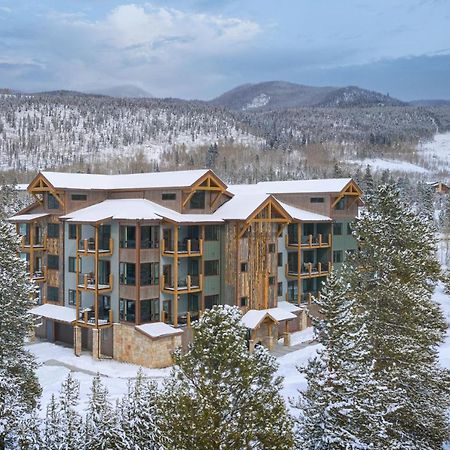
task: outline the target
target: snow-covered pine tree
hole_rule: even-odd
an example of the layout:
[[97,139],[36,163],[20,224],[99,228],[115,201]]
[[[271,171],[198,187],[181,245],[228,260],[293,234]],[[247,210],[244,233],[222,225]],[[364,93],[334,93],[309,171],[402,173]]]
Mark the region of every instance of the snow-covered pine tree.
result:
[[155,383],[145,378],[142,369],[139,369],[136,378],[133,383],[130,379],[128,386],[128,393],[122,399],[119,406],[119,415],[122,428],[131,449],[136,450],[158,450],[160,447],[158,443],[158,437],[156,423],[156,410],[157,388]]
[[108,389],[102,384],[100,374],[97,374],[93,379],[89,401],[85,427],[85,445],[88,450],[123,450],[129,448],[125,434],[120,425],[120,420],[117,413],[112,406],[108,398]]
[[362,187],[364,194],[365,197],[369,198],[372,194],[373,193],[375,188],[375,184],[372,173],[370,165],[366,165],[365,173],[363,179]]
[[[36,405],[37,399],[40,394],[40,387],[35,372],[36,364],[33,355],[24,349],[24,344],[29,332],[32,330],[33,324],[29,310],[33,305],[32,295],[35,291],[26,272],[25,263],[18,257],[17,252],[19,242],[16,234],[10,224],[0,220],[0,308],[2,312],[0,316],[0,450],[4,447],[9,435],[17,429],[21,415],[32,412]],[[15,409],[10,408],[12,404],[16,405]]]
[[158,425],[163,441],[164,450],[199,450],[244,449],[289,450],[293,445],[292,421],[287,412],[285,404],[280,394],[281,378],[275,377],[276,367],[275,359],[264,348],[259,348],[253,354],[248,352],[245,338],[246,330],[240,322],[241,314],[237,308],[216,306],[193,325],[194,331],[194,339],[186,354],[177,351],[174,356],[175,365],[170,378],[166,381],[158,402]]
[[44,448],[47,450],[59,450],[62,443],[64,439],[64,431],[61,427],[60,413],[60,409],[59,404],[54,394],[53,394],[50,401],[47,406],[46,412],[46,416],[44,422],[43,438]]
[[434,204],[434,188],[426,183],[420,181],[417,185],[417,208],[418,212],[424,216],[431,224],[434,219],[434,213],[435,209]]
[[367,364],[373,366],[373,375],[376,381],[387,390],[383,400],[388,412],[385,417],[387,439],[385,448],[398,449],[438,450],[449,435],[447,413],[450,403],[450,379],[448,373],[438,366],[438,346],[444,338],[447,324],[439,306],[431,299],[435,284],[440,275],[440,267],[436,257],[436,243],[434,235],[427,222],[403,203],[396,188],[392,186],[380,186],[367,204],[367,211],[354,227],[360,249],[353,257],[350,283],[352,294],[366,315],[366,324],[370,342]]
[[44,448],[42,439],[41,434],[41,430],[42,420],[37,416],[37,411],[33,411],[33,413],[22,418],[19,426],[17,442],[19,450],[41,450]]
[[347,269],[344,265],[339,275],[333,272],[328,279],[319,298],[315,300],[320,309],[320,319],[316,319],[314,323],[318,340],[323,346],[315,358],[311,359],[306,367],[298,369],[307,376],[308,387],[306,392],[300,392],[300,399],[297,406],[300,410],[297,434],[297,448],[304,450],[353,450],[371,449],[383,434],[383,407],[378,404],[379,388],[372,376],[370,365],[366,364],[370,345],[364,319],[364,312],[357,309],[357,304],[347,289],[346,275]]

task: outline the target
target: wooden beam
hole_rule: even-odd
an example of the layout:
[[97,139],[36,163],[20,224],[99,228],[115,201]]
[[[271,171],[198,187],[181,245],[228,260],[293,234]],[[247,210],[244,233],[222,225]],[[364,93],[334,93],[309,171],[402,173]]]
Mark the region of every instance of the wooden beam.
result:
[[174,250],[173,267],[174,265],[173,276],[174,287],[173,296],[173,323],[174,327],[178,327],[178,267],[178,248],[179,230],[177,224],[174,227]]
[[182,206],[185,207],[186,205],[192,197],[194,195],[195,191],[191,191],[183,202]]
[[141,223],[138,219],[136,227],[136,264],[136,304],[136,314],[135,321],[137,325],[141,325],[141,304],[140,299],[141,277]]
[[99,227],[97,224],[95,227],[95,242],[94,265],[95,286],[94,293],[94,299],[95,327],[98,328],[98,323],[99,319],[98,314],[98,293],[99,291],[98,286],[99,278],[98,280],[99,272]]

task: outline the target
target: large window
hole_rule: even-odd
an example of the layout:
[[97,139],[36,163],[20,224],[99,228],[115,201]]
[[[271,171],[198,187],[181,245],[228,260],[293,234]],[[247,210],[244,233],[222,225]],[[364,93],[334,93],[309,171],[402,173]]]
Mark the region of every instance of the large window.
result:
[[77,225],[75,224],[69,224],[68,227],[68,238],[71,239],[76,239],[77,235]]
[[135,302],[134,300],[122,299],[122,297],[119,301],[119,316],[121,321],[135,322]]
[[154,248],[159,248],[159,226],[141,226],[141,248],[145,249]]
[[59,209],[60,205],[58,201],[55,196],[50,193],[48,193],[47,196],[47,205],[49,209]]
[[219,239],[220,227],[217,225],[207,225],[209,226],[205,226],[205,241],[218,241]]
[[196,191],[191,198],[189,206],[190,209],[204,209],[205,207],[205,191]]
[[141,309],[141,322],[154,322],[160,320],[160,306],[159,299],[155,299],[143,300],[140,301]]
[[343,227],[342,223],[338,223],[338,222],[333,224],[333,233],[335,236],[338,235],[342,235]]
[[142,286],[151,285],[159,285],[159,262],[154,262],[152,263],[141,263],[140,270],[141,268],[140,278]]
[[333,252],[333,263],[341,263],[343,260],[343,251],[341,250],[336,250],[334,251]]
[[57,255],[48,255],[47,258],[47,265],[48,269],[55,270],[59,270],[59,256]]
[[210,260],[204,262],[204,272],[205,276],[212,276],[219,275],[219,260]]
[[134,226],[120,226],[120,232],[119,230],[120,238],[120,247],[123,248],[136,248],[136,227]]
[[136,268],[134,263],[125,263],[121,262],[120,265],[120,283],[126,285],[135,285],[136,281]]
[[217,295],[210,295],[204,297],[205,305],[205,309],[212,309],[213,306],[219,304],[219,296]]
[[[76,257],[69,257],[68,262],[68,271],[72,273],[76,272]],[[80,264],[79,268],[80,272],[82,271],[81,266],[81,262],[82,260],[80,258]]]
[[59,224],[55,223],[49,223],[47,227],[47,234],[48,238],[59,238]]
[[340,199],[335,206],[335,209],[338,210],[344,210],[346,207],[347,203],[347,199],[348,198],[344,197]]
[[311,197],[310,200],[311,203],[324,203],[324,197]]
[[283,253],[279,252],[277,256],[277,265],[278,267],[282,267],[283,265]]
[[47,300],[50,301],[57,302],[59,299],[59,291],[58,287],[47,286]]

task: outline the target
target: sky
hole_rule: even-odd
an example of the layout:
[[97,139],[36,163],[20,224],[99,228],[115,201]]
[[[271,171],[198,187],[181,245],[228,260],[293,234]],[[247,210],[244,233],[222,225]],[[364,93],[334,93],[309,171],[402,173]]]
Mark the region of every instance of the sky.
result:
[[181,0],[150,2],[113,0],[0,0],[0,87],[31,91],[62,89],[89,91],[127,84],[135,85],[158,97],[170,97],[210,99],[241,84],[277,80],[320,86],[338,86],[355,85],[389,94],[402,100],[450,98],[450,0]]

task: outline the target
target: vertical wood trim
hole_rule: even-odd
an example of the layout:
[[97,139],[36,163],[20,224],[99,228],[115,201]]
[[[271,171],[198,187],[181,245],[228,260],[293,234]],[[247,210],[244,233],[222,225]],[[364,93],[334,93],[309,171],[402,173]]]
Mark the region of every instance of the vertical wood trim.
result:
[[76,250],[75,254],[76,256],[76,318],[77,322],[80,316],[80,292],[78,287],[80,270],[80,255],[79,257],[78,252],[80,237],[80,229],[81,225],[76,224]]
[[174,237],[174,255],[173,262],[174,266],[173,277],[174,286],[173,299],[173,324],[176,328],[178,325],[178,243],[179,233],[178,224],[173,225],[174,231],[173,235]]
[[236,292],[235,305],[239,307],[240,287],[241,278],[240,269],[240,251],[239,253],[240,246],[240,242],[239,233],[240,235],[239,226],[239,222],[235,221],[236,237]]
[[94,298],[95,320],[95,327],[98,328],[98,319],[99,321],[98,314],[98,300],[99,268],[99,226],[97,223],[95,226],[95,247],[94,262],[95,284]]
[[[204,272],[204,254],[205,232],[205,225],[201,225],[200,230],[200,235],[202,242],[202,247],[199,271],[199,275],[203,278]],[[200,295],[200,312],[203,314],[205,308],[204,297],[204,289],[202,289]],[[219,236],[219,243],[221,243],[220,238],[221,240],[221,236]],[[222,268],[220,265],[219,269],[222,270]]]
[[301,302],[301,250],[302,252],[301,245],[301,235],[302,227],[303,227],[302,223],[298,222],[297,225],[297,260],[298,264],[297,277],[297,284],[298,282],[297,289],[297,302],[299,306]]
[[36,222],[32,222],[30,228],[30,278],[32,278],[34,273],[34,231]]
[[140,299],[141,277],[141,222],[137,220],[136,229],[136,299],[136,303],[135,307],[136,313],[135,321],[137,325],[141,324],[141,306]]

